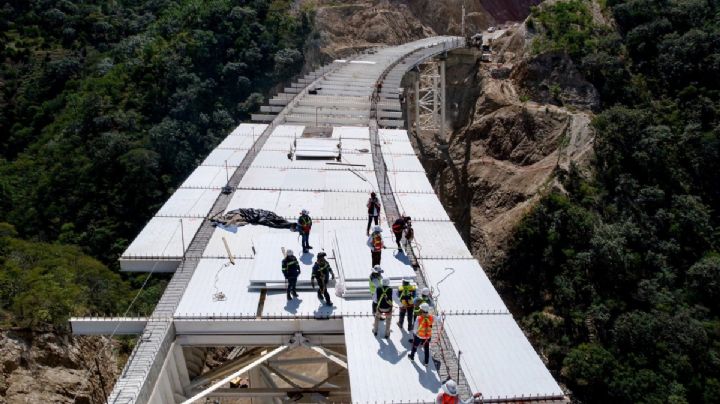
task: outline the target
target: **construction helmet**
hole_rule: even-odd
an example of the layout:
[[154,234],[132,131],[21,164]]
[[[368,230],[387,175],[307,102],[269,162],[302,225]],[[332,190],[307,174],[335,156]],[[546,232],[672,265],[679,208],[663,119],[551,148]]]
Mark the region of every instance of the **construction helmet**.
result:
[[375,226],[374,228],[374,232],[381,232],[383,231],[381,227],[382,226]]
[[384,278],[382,281],[382,285],[385,286],[389,286],[390,282],[391,281],[387,278]]
[[319,258],[325,258],[327,254],[324,252],[319,252],[317,256]]
[[428,296],[430,295],[430,291],[429,288],[426,287],[422,289],[421,294],[424,296]]
[[430,311],[430,307],[428,303],[422,303],[420,306],[420,310],[423,312],[428,313]]
[[306,215],[309,213],[306,209],[302,209],[301,214]]
[[445,394],[452,396],[457,396],[457,385],[455,381],[451,379],[449,380],[448,380],[442,385],[442,389]]
[[382,273],[383,271],[381,267],[379,266],[381,265],[375,265],[373,268],[373,272],[376,273]]
[[409,285],[410,281],[409,279],[405,278],[402,281],[403,285]]
[[290,249],[286,250],[286,256],[294,256],[294,252]]
[[374,192],[372,192],[370,193],[371,197],[376,197],[376,193]]

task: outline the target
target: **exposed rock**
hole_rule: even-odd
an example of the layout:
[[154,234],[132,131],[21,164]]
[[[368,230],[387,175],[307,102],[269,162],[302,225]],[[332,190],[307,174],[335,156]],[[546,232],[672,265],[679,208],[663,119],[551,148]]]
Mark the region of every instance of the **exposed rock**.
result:
[[64,333],[49,331],[10,330],[0,332],[0,364],[3,368],[0,374],[0,403],[103,403],[113,384],[119,369],[118,357],[112,352],[113,345],[106,346],[108,339],[103,337],[73,337]]
[[592,110],[597,110],[600,106],[600,97],[598,92],[579,72],[567,54],[556,52],[552,52],[539,55],[524,61],[514,70],[512,79],[523,89],[523,93],[536,102],[540,103],[574,107]]

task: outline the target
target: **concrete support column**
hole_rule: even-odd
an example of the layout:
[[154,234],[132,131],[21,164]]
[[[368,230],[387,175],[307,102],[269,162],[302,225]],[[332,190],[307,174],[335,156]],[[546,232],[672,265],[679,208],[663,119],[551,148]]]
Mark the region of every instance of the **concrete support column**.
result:
[[446,111],[446,62],[443,58],[440,63],[440,79],[441,85],[440,92],[439,96],[441,105],[441,114],[439,127],[440,129],[440,138],[445,140],[445,133]]

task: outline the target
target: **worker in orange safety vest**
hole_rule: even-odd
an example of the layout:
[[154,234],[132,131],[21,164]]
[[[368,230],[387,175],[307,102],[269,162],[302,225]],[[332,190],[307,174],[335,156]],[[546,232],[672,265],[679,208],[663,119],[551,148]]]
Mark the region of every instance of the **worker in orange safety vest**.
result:
[[381,233],[383,229],[379,226],[375,226],[373,232],[367,240],[367,244],[370,249],[371,253],[371,266],[380,265],[381,259],[382,249],[384,248],[384,244]]
[[429,358],[429,347],[432,334],[432,329],[434,321],[434,315],[429,314],[430,308],[429,304],[425,303],[420,305],[420,314],[415,320],[414,335],[411,353],[407,356],[412,360],[413,360],[418,347],[421,343],[423,345],[424,353],[424,359],[423,364],[428,366]]
[[459,398],[457,390],[457,385],[455,381],[449,378],[442,386],[441,390],[437,395],[435,403],[438,404],[468,404],[478,402],[482,400],[482,393],[476,393],[470,398],[466,400],[463,400]]

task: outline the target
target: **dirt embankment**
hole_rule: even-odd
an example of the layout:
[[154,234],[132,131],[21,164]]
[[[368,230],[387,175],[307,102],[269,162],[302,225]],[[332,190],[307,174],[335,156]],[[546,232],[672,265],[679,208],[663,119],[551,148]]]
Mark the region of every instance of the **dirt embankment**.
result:
[[105,403],[105,393],[109,394],[119,371],[117,356],[109,349],[103,349],[107,341],[106,337],[73,337],[65,334],[49,331],[11,330],[0,332],[0,403]]
[[[559,185],[554,176],[561,170],[568,170],[571,161],[585,167],[592,150],[593,134],[590,124],[593,109],[600,103],[596,90],[585,81],[568,58],[561,55],[527,56],[522,26],[496,42],[494,47],[501,52],[494,57],[504,63],[478,63],[467,75],[453,75],[453,65],[448,66],[448,111],[453,117],[453,109],[471,105],[468,113],[458,113],[452,125],[453,129],[447,139],[438,139],[434,134],[422,133],[414,140],[430,179],[448,212],[476,257],[491,271],[502,258],[513,229],[544,192]],[[477,92],[457,90],[477,84]]]

